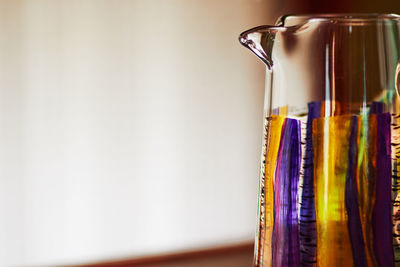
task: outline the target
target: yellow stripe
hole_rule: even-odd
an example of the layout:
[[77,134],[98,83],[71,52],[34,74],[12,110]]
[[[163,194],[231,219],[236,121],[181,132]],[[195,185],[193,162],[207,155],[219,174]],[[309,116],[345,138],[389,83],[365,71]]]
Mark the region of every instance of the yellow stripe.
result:
[[340,116],[334,117],[322,118],[314,120],[313,125],[314,159],[314,177],[316,218],[317,234],[317,266],[353,266],[353,259],[351,245],[348,231],[346,206],[345,205],[345,191],[346,177],[348,162],[348,155],[349,141],[351,130],[351,116]]
[[375,201],[376,162],[376,147],[377,139],[376,141],[377,126],[376,115],[360,116],[357,140],[359,149],[360,148],[358,164],[357,163],[356,177],[358,192],[358,199],[360,216],[363,235],[365,245],[365,249],[368,266],[377,266],[377,262],[375,257],[373,243],[372,218],[372,214]]
[[265,230],[263,252],[263,266],[267,267],[271,266],[272,262],[272,234],[274,222],[274,211],[273,207],[274,203],[274,194],[273,189],[274,177],[276,165],[276,161],[280,143],[282,127],[285,119],[283,116],[273,115],[270,124],[267,140],[267,151],[265,167]]

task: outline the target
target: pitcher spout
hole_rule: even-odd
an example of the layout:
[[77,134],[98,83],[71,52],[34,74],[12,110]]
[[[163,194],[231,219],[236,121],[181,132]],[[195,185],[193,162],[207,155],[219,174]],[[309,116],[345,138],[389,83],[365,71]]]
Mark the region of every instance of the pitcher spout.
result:
[[272,49],[275,39],[276,33],[284,31],[287,29],[285,27],[277,26],[272,26],[264,25],[266,26],[261,26],[253,28],[244,32],[240,34],[239,39],[240,43],[244,46],[249,49],[267,65],[268,69],[271,69],[273,65],[272,56],[271,58],[272,53]]

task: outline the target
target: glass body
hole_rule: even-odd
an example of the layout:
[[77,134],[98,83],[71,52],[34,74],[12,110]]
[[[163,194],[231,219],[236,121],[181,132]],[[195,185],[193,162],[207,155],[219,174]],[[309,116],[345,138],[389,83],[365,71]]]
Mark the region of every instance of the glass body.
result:
[[283,16],[275,26],[260,26],[242,33],[239,38],[240,42],[255,53],[266,65],[265,118],[265,139],[263,144],[254,266],[397,266],[400,260],[399,220],[400,186],[400,102],[398,88],[399,83],[400,19],[399,15],[359,14],[324,14],[316,15]]

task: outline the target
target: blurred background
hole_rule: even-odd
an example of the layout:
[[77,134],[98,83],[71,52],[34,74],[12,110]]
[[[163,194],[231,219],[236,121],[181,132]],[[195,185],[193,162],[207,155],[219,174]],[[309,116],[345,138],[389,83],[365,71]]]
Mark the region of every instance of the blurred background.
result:
[[253,243],[256,221],[259,160],[261,149],[265,66],[237,42],[238,33],[255,26],[274,23],[279,16],[292,13],[355,12],[400,13],[400,1],[340,0],[327,2],[315,0],[130,0],[38,0],[34,1],[2,0],[0,4],[0,256],[0,266],[16,266],[71,265],[172,253],[235,244],[249,244]]

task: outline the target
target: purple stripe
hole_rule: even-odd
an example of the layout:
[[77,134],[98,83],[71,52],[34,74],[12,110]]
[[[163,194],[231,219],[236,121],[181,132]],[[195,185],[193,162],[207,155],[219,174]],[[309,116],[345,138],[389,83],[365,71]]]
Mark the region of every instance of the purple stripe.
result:
[[358,267],[367,266],[367,263],[361,224],[357,195],[357,188],[356,184],[355,177],[357,154],[357,127],[358,125],[356,116],[353,116],[351,122],[351,130],[349,142],[348,167],[346,178],[345,199],[346,208],[348,216],[348,222],[349,234],[351,242],[354,262],[354,266]]
[[282,128],[282,134],[278,154],[274,185],[274,226],[272,238],[273,242],[272,249],[272,266],[300,266],[300,255],[297,205],[298,195],[298,185],[300,170],[301,149],[300,140],[300,122],[294,119],[286,119]]
[[299,217],[297,206],[298,198],[298,185],[300,173],[301,153],[301,127],[300,122],[293,120],[293,127],[291,135],[290,175],[289,177],[291,184],[291,202],[290,213],[289,217],[288,222],[290,226],[289,241],[289,266],[300,266],[300,255],[299,232],[299,227],[298,223]]
[[374,236],[374,248],[377,260],[380,266],[391,267],[389,266],[394,266],[394,254],[392,244],[392,222],[391,189],[391,161],[390,128],[391,118],[389,113],[384,113],[382,114],[377,114],[377,144],[376,167],[377,171],[376,188],[376,197],[372,220]]
[[385,105],[385,103],[381,102],[372,102],[370,105],[370,113],[373,114],[378,114],[383,113]]
[[303,171],[304,169],[303,184],[303,189],[301,201],[300,216],[300,238],[301,262],[302,266],[313,266],[316,262],[316,223],[315,210],[314,195],[313,166],[313,155],[314,157],[312,138],[312,123],[314,119],[320,117],[321,107],[321,102],[312,102],[308,104],[308,113],[306,135],[306,142]]
[[286,245],[288,241],[286,238],[287,237],[285,233],[287,228],[286,221],[288,211],[289,203],[286,203],[287,199],[283,196],[287,195],[288,185],[284,183],[288,181],[282,177],[281,173],[287,168],[286,163],[288,162],[287,157],[287,153],[282,153],[283,148],[286,143],[287,135],[287,120],[285,120],[283,124],[280,142],[280,146],[278,151],[274,184],[274,226],[272,236],[272,266],[283,266],[287,264],[286,259],[288,251]]

